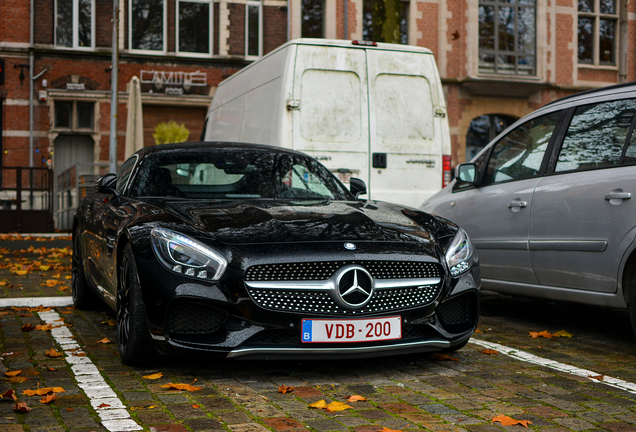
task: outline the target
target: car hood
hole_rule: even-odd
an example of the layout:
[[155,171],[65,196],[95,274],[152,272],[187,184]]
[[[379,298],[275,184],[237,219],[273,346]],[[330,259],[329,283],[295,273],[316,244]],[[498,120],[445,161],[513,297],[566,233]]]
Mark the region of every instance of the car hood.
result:
[[178,217],[199,232],[204,232],[219,242],[230,244],[312,242],[338,241],[411,242],[430,243],[435,241],[433,231],[439,235],[440,226],[448,231],[454,232],[453,228],[425,213],[412,209],[386,203],[355,201],[351,202],[333,201],[252,201],[228,202],[173,200],[163,202],[164,210]]

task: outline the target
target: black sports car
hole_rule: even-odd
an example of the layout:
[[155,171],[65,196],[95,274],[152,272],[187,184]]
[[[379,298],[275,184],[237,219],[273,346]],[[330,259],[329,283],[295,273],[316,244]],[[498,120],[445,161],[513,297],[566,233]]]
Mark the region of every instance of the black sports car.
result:
[[465,232],[449,221],[409,208],[381,202],[357,200],[358,194],[367,192],[363,181],[352,178],[350,192],[321,164],[304,154],[269,146],[223,143],[190,143],[153,146],[139,151],[125,162],[117,175],[108,173],[96,182],[95,192],[79,203],[73,223],[73,298],[76,308],[91,308],[99,298],[116,311],[119,352],[123,362],[134,366],[148,363],[155,354],[187,350],[236,358],[304,358],[370,356],[459,349],[467,343],[478,321],[479,267],[475,252]]

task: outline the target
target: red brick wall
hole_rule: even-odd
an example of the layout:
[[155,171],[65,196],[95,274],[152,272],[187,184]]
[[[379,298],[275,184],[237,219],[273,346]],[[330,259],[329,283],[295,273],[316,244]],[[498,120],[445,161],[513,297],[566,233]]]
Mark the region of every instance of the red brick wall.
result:
[[[36,24],[34,30],[34,42],[37,44],[54,44],[54,0],[34,0],[35,22]],[[27,15],[24,19],[28,24],[29,19]]]
[[422,33],[422,37],[413,43],[419,46],[425,47],[433,51],[436,61],[438,61],[439,33],[438,29],[439,11],[439,7],[437,4],[429,3],[417,3],[417,8],[423,17],[417,20],[417,30]]
[[228,4],[230,24],[229,51],[229,55],[245,55],[245,5],[239,4]]
[[266,54],[286,42],[287,38],[287,8],[274,6],[270,7],[263,7],[263,54]]
[[610,70],[600,70],[584,68],[578,68],[578,79],[585,81],[593,81],[609,83],[618,83],[618,71]]
[[[555,59],[556,63],[556,74],[555,79],[558,84],[565,85],[573,85],[572,75],[574,66],[572,61],[574,52],[567,47],[574,37],[572,29],[573,19],[572,15],[556,14],[556,42],[556,55]],[[557,4],[567,1],[565,0],[557,0]]]
[[[468,36],[466,30],[466,24],[467,2],[460,0],[449,0],[448,7],[453,17],[447,20],[448,29],[446,34],[441,36],[446,38],[446,41],[452,44],[452,49],[447,55],[447,60],[446,77],[451,78],[462,78],[467,76],[466,63],[467,40]],[[436,51],[437,47],[432,49]]]
[[164,41],[164,47],[167,47],[168,52],[176,52],[176,37],[175,33],[176,29],[176,5],[175,0],[163,0],[167,2],[167,41]]
[[218,55],[219,53],[219,34],[220,18],[219,13],[220,7],[219,3],[214,3],[213,8],[213,17],[214,21],[213,30],[213,54]]
[[28,43],[30,39],[29,35],[30,31],[29,27],[30,25],[29,14],[30,6],[29,1],[21,0],[0,0],[0,41],[9,42],[17,42]]

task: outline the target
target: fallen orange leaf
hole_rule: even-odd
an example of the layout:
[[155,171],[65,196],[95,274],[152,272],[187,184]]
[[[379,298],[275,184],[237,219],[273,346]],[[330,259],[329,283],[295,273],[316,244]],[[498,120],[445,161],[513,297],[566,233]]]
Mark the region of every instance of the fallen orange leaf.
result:
[[18,402],[14,405],[13,409],[14,411],[23,412],[28,412],[32,410],[32,408],[28,407],[27,403],[25,402]]
[[350,402],[362,401],[366,401],[368,400],[364,397],[359,395],[353,395],[349,397],[347,401]]
[[561,337],[572,338],[573,336],[572,334],[564,330],[561,330],[552,334],[555,337]]
[[493,422],[499,422],[504,426],[518,425],[518,424],[522,425],[527,428],[529,424],[533,423],[527,420],[516,420],[504,415],[500,415],[496,417],[495,417],[490,421]]
[[143,376],[143,378],[154,380],[163,377],[163,373],[159,372],[154,374]]
[[553,336],[552,334],[547,331],[543,330],[545,331],[537,332],[529,332],[529,336],[533,338],[537,338],[541,337],[548,338],[552,338]]
[[45,404],[47,404],[57,399],[57,394],[55,393],[53,393],[44,397],[40,400],[40,403]]
[[5,371],[4,375],[10,377],[14,377],[18,375],[23,371],[19,370],[16,370],[18,371],[6,372]]
[[592,375],[588,375],[588,378],[593,379],[600,381],[603,381],[604,379],[604,375],[598,375],[596,376]]
[[100,323],[104,324],[108,324],[108,325],[113,327],[116,326],[117,323],[115,319],[111,319],[107,321],[103,321]]
[[191,408],[198,409],[200,408],[200,406],[195,404],[191,406],[193,407]]
[[498,352],[498,351],[491,349],[483,349],[481,352],[481,353],[489,355],[497,354]]
[[[192,386],[191,384],[187,384],[169,383],[170,384],[162,385],[161,388],[180,390],[193,391],[197,391],[202,389],[202,387]],[[192,382],[196,381],[196,379]]]
[[285,394],[294,390],[295,387],[293,386],[281,385],[280,387],[279,385],[278,392],[284,394]]
[[439,361],[459,361],[459,359],[454,358],[448,355],[449,354],[439,353],[433,353],[434,358]]
[[36,325],[35,330],[46,331],[50,330],[53,328],[51,324],[46,324],[44,325]]
[[313,403],[307,406],[310,408],[321,409],[325,409],[327,408],[327,404],[324,400],[320,400],[318,401]]
[[106,337],[101,340],[97,341],[97,343],[106,344],[107,344],[111,343],[110,339]]
[[104,403],[103,403],[98,406],[96,407],[99,408],[103,408],[110,407],[111,405]]
[[32,396],[36,395],[41,396],[45,395],[49,393],[61,393],[66,391],[61,387],[49,387],[45,388],[40,388],[36,390],[24,390],[21,395]]
[[331,412],[335,412],[342,411],[348,409],[350,409],[354,408],[342,402],[334,401],[329,404],[326,406],[327,411]]
[[7,380],[13,383],[22,383],[28,380],[29,379],[25,376],[15,376],[17,377],[13,377],[7,378]]
[[17,397],[14,390],[10,389],[1,395],[3,399],[4,398],[8,398],[10,397],[17,401]]
[[384,427],[378,432],[404,432],[400,430],[394,430]]
[[52,348],[48,350],[45,355],[49,357],[56,358],[64,355],[58,352],[53,348]]
[[30,323],[24,324],[21,328],[22,331],[29,332],[35,329],[35,327]]

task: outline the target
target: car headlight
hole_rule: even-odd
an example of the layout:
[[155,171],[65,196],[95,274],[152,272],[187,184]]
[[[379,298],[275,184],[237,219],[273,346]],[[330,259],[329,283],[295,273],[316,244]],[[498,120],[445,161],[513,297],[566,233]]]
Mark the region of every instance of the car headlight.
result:
[[470,269],[472,262],[473,250],[473,246],[467,234],[463,229],[459,229],[446,253],[446,260],[452,276],[455,277]]
[[154,252],[160,262],[168,269],[176,273],[201,279],[210,280],[217,280],[221,278],[227,267],[227,260],[221,255],[209,247],[197,241],[176,232],[167,229],[155,228],[151,232],[151,240]]

